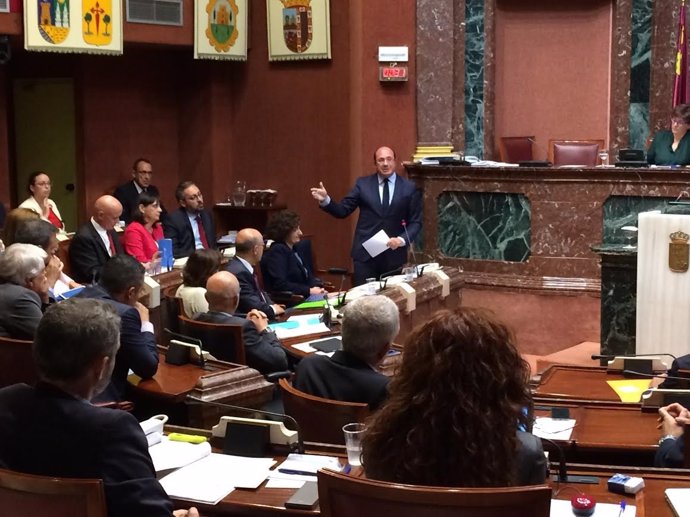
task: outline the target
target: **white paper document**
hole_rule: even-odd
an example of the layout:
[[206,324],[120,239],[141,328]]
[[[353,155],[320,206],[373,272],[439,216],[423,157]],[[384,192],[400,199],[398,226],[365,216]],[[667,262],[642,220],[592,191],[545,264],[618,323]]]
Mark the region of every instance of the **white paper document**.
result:
[[254,489],[258,488],[268,475],[271,467],[277,462],[271,458],[251,458],[213,453],[205,458],[180,469],[162,478],[160,482],[167,494],[172,497],[189,501],[212,504],[217,503],[236,488],[243,488]]
[[532,434],[538,437],[556,440],[569,440],[576,423],[576,419],[556,419],[548,417],[537,417],[533,427]]
[[269,328],[271,328],[279,339],[287,339],[317,333],[325,333],[330,332],[330,329],[320,321],[320,316],[311,314],[307,315],[292,316],[287,321],[283,322],[269,324]]
[[165,436],[163,436],[160,442],[150,447],[149,452],[156,472],[170,469],[183,467],[211,454],[211,448],[210,443],[206,442],[198,444],[194,444],[186,442],[172,441]]
[[674,513],[678,517],[690,517],[690,488],[670,488],[665,490],[665,496]]
[[363,246],[372,258],[379,255],[388,249],[387,244],[390,238],[383,229],[381,230],[369,239],[363,242]]
[[266,485],[267,488],[300,488],[305,481],[316,481],[316,472],[321,468],[328,468],[337,471],[341,471],[342,467],[338,459],[333,457],[316,455],[293,454],[288,455],[286,460],[270,473],[269,480]]
[[[623,512],[618,504],[603,503],[597,502],[594,512],[591,517],[635,517],[636,513],[636,506],[628,504]],[[566,500],[561,500],[551,499],[550,517],[573,517],[573,513],[570,499]]]

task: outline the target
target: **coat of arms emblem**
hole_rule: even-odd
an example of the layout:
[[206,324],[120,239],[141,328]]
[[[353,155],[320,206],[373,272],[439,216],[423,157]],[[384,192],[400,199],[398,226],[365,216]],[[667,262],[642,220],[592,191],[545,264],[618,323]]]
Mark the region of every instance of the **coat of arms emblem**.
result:
[[284,6],[282,12],[284,41],[289,50],[296,53],[304,53],[309,47],[312,40],[312,15],[311,0],[280,0]]

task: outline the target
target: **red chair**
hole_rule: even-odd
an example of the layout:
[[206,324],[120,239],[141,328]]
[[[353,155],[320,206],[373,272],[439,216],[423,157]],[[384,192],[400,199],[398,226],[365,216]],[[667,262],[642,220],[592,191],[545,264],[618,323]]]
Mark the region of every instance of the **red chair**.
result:
[[599,163],[598,155],[599,151],[604,145],[604,139],[574,140],[559,140],[551,139],[549,142],[549,158],[555,167],[567,165],[580,165],[586,167],[594,167]]
[[529,161],[533,160],[533,143],[536,137],[532,136],[517,136],[515,137],[501,137],[499,141],[499,153],[501,162],[510,163],[518,163],[522,161]]

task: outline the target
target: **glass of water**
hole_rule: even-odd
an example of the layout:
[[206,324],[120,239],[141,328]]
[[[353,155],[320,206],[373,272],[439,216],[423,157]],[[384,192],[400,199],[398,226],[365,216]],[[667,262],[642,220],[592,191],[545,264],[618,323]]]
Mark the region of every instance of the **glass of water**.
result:
[[366,428],[363,423],[350,423],[343,426],[348,462],[352,467],[361,466],[361,456],[362,450],[361,441]]
[[601,166],[604,167],[608,166],[609,155],[608,150],[604,149],[603,149],[599,151],[598,156],[599,157]]
[[232,193],[232,200],[234,206],[244,207],[246,200],[246,182],[240,180],[235,183]]

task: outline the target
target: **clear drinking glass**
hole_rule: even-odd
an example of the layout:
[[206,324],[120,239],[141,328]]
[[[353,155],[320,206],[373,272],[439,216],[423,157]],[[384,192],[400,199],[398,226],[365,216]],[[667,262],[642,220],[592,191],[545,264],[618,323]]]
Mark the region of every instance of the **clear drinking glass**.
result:
[[605,167],[608,166],[609,155],[608,150],[604,149],[603,149],[599,151],[598,156],[600,160],[601,166]]
[[361,442],[365,429],[365,425],[362,423],[350,423],[343,426],[343,430],[345,438],[345,442],[348,460],[349,465],[354,467],[361,466],[361,455],[362,451]]
[[233,188],[232,195],[233,205],[243,207],[245,206],[246,198],[246,181],[236,181],[236,182]]

